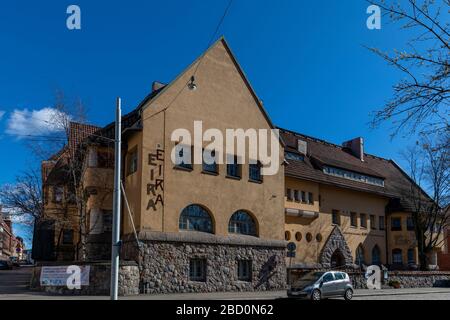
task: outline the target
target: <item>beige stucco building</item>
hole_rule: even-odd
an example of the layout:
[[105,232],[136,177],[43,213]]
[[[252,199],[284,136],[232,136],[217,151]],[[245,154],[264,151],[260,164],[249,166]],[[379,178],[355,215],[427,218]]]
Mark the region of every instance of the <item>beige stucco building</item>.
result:
[[[408,177],[394,162],[365,153],[362,139],[354,139],[341,146],[283,129],[277,144],[266,146],[271,153],[278,152],[279,169],[275,175],[262,175],[263,159],[251,159],[248,151],[242,158],[243,164],[227,163],[205,164],[173,163],[172,152],[209,150],[211,141],[187,144],[183,141],[183,149],[179,149],[171,134],[182,128],[195,137],[194,123],[201,120],[203,133],[209,129],[244,129],[270,130],[275,128],[223,37],[213,45],[198,59],[169,84],[154,83],[151,92],[133,111],[123,116],[122,180],[125,192],[121,213],[122,259],[136,261],[140,267],[140,291],[145,293],[282,289],[286,284],[286,266],[298,268],[356,266],[374,264],[404,267],[417,261],[414,237],[410,232],[396,231],[397,216],[401,214],[405,226],[409,210],[402,200]],[[86,135],[77,150],[82,160],[79,187],[84,198],[83,216],[85,221],[82,229],[86,230],[86,256],[93,260],[110,259],[113,169],[111,141],[114,136],[114,123]],[[233,158],[237,155],[214,149],[216,159]],[[286,257],[287,242],[296,244],[295,257]],[[45,185],[59,186],[62,182],[50,184],[52,173],[45,173]],[[82,237],[80,233],[72,239],[74,251]],[[74,226],[81,221],[74,219]]]

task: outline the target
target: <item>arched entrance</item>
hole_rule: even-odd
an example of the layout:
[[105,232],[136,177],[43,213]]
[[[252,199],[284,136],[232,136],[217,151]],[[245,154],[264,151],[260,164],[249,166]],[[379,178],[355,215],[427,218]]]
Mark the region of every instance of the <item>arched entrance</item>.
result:
[[336,249],[332,255],[331,258],[330,262],[330,266],[333,268],[338,267],[345,266],[345,258],[341,251],[338,249]]
[[339,227],[335,226],[323,247],[321,253],[319,257],[319,263],[324,267],[332,267],[334,263],[337,266],[347,266],[353,264],[353,260],[351,252],[345,239]]

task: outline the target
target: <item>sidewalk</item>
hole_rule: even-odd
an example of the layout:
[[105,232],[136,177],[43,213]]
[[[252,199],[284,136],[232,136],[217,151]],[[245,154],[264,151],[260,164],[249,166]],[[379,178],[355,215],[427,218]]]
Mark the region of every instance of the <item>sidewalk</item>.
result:
[[450,296],[450,288],[405,288],[403,289],[385,289],[379,290],[357,289],[355,290],[354,295],[356,297],[382,296],[406,295],[435,294],[435,293],[442,294],[448,293]]
[[[207,300],[266,300],[287,299],[286,291],[272,291],[270,292],[226,292],[204,293],[159,294],[155,295],[144,295],[119,297],[119,300],[192,300],[196,301]],[[419,296],[437,294],[450,296],[450,288],[413,288],[411,289],[389,289],[377,290],[357,289],[354,293],[354,298],[367,299],[368,301],[372,297],[383,300],[383,296],[390,300],[394,296],[401,296],[405,297],[412,296]],[[14,294],[0,294],[0,300],[109,300],[109,296],[71,296],[49,295],[38,292],[32,292],[26,293],[23,292]]]

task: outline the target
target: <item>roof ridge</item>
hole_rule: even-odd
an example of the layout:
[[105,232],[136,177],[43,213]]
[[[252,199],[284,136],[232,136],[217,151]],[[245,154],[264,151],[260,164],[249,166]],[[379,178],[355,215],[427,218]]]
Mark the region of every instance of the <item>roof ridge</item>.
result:
[[[278,126],[275,128],[277,128],[282,131],[306,138],[316,142],[335,147],[340,149],[342,150],[346,148],[342,146],[322,139],[311,136],[301,133],[287,129],[282,128]],[[364,155],[367,156],[377,159],[389,162],[391,159],[384,158],[380,156],[375,155],[364,152]]]

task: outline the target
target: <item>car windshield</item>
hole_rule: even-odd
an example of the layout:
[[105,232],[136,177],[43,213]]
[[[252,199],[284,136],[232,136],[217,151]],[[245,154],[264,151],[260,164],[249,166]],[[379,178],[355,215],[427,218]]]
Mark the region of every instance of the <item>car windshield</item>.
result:
[[309,272],[299,277],[293,284],[295,286],[303,287],[314,283],[325,273],[323,272]]

